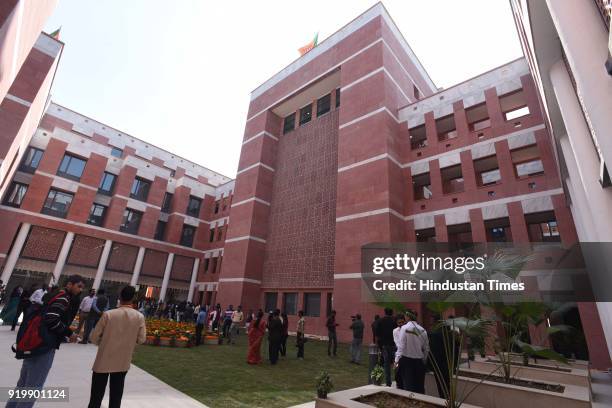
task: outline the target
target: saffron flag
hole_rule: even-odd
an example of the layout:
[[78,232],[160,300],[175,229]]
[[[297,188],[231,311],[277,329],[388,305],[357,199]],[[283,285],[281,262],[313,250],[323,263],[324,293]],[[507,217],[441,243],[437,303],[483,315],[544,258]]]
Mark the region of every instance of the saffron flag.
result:
[[313,39],[313,40],[306,45],[300,48],[299,49],[300,55],[302,56],[317,46],[318,42],[318,31]]
[[61,27],[51,33],[49,35],[56,40],[60,41],[59,40],[59,37],[61,29]]

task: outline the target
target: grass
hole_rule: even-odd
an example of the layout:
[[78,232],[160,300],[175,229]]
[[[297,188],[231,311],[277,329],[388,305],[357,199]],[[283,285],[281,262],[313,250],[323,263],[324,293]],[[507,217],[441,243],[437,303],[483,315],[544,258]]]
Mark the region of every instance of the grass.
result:
[[[246,364],[247,340],[245,335],[241,333],[236,345],[204,345],[188,349],[148,346],[138,346],[134,355],[133,363],[168,384],[210,407],[267,407],[286,407],[310,401],[316,397],[315,377],[322,370],[328,370],[334,384],[334,392],[367,384],[367,349],[362,349],[362,365],[350,364],[349,345],[339,344],[337,358],[327,357],[327,342],[311,341],[305,343],[305,360],[298,360],[296,356],[295,337],[289,337],[287,344],[287,358],[281,358],[276,366],[271,366],[267,360],[257,367]],[[262,357],[267,359],[267,341],[262,346]]]

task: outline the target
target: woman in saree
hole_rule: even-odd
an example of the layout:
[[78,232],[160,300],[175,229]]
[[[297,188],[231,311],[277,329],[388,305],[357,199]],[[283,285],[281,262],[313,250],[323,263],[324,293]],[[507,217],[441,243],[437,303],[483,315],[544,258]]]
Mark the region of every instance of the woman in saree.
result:
[[248,334],[248,351],[247,362],[250,364],[260,364],[262,360],[260,350],[262,341],[264,337],[266,328],[266,324],[263,319],[263,313],[260,309],[256,315],[256,319],[250,326]]
[[21,300],[21,295],[24,289],[20,286],[16,286],[13,290],[8,301],[5,306],[0,313],[0,318],[3,322],[2,325],[11,325],[16,315],[17,310]]

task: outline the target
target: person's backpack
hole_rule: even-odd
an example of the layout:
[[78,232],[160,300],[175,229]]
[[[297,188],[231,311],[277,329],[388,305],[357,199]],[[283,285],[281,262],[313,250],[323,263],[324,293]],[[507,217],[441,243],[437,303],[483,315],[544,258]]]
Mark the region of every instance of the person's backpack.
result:
[[51,347],[50,335],[46,327],[43,322],[43,316],[48,306],[61,296],[64,295],[64,291],[59,291],[56,295],[51,298],[45,305],[40,307],[34,306],[26,313],[17,333],[16,343],[11,347],[17,359],[23,359],[38,355],[48,351]]

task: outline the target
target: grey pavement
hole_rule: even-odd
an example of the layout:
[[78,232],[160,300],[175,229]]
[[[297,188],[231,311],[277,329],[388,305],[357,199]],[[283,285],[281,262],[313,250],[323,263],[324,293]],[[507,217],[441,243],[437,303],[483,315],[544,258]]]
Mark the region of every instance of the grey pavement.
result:
[[[34,407],[53,407],[57,408],[72,407],[84,408],[88,405],[91,381],[91,369],[96,353],[97,347],[93,345],[73,344],[63,344],[55,355],[54,363],[46,382],[45,386],[69,386],[70,398],[70,403],[37,403]],[[194,408],[207,408],[206,406],[163,382],[139,368],[132,365],[126,377],[122,408],[165,408],[169,407]],[[18,379],[21,366],[21,361],[15,359],[10,347],[15,341],[15,332],[11,332],[9,326],[0,326],[0,386],[7,387],[14,387]],[[108,388],[102,406],[106,408],[108,403]]]

